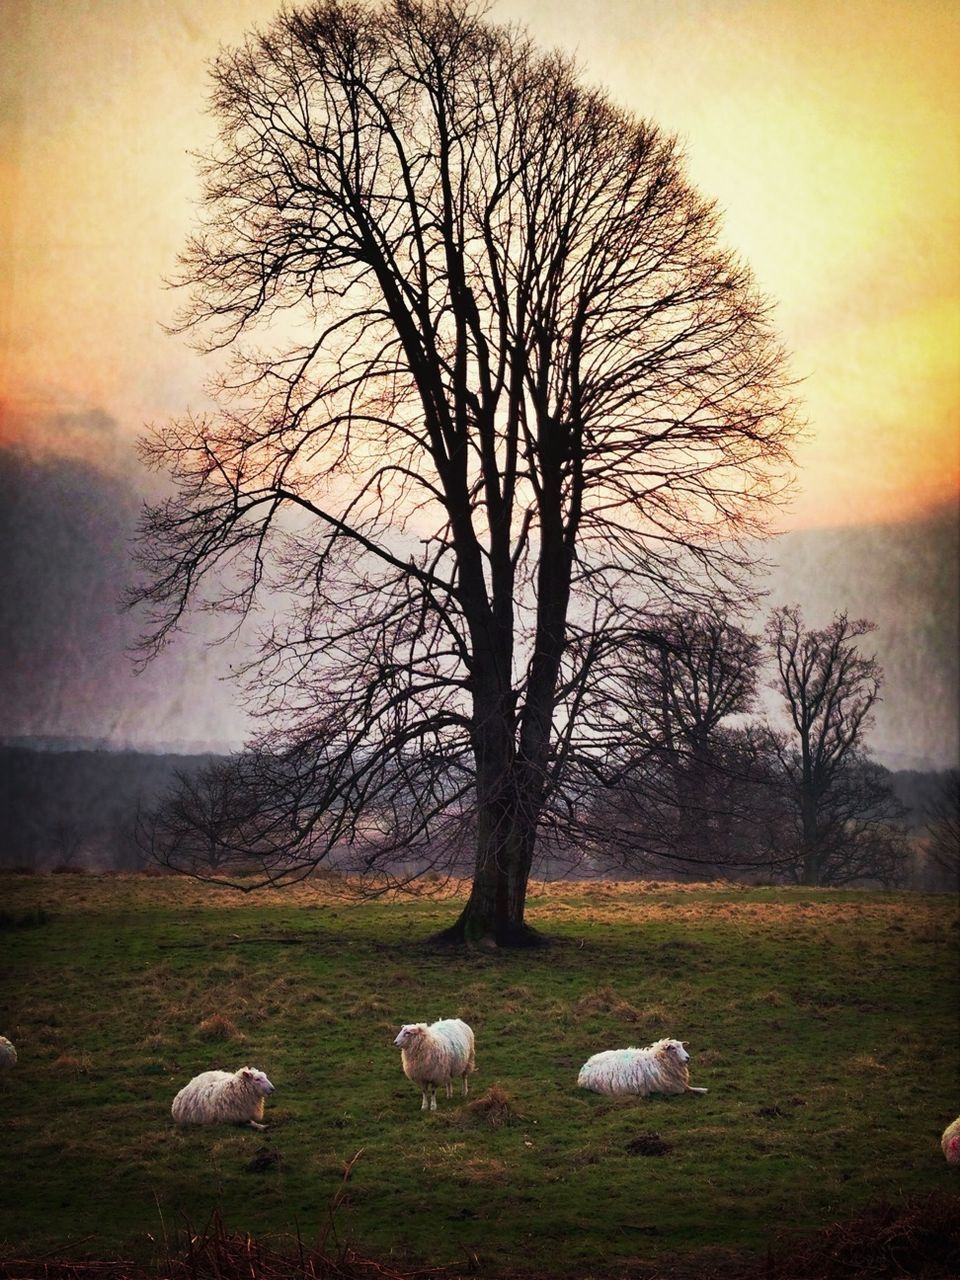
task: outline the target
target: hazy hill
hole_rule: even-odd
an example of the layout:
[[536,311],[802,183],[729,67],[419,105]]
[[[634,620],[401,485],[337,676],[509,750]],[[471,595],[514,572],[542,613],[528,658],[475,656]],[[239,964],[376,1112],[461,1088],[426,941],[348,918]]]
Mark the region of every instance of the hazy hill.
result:
[[173,783],[176,774],[195,770],[215,758],[210,755],[190,756],[102,750],[59,750],[5,745],[0,750],[0,866],[45,869],[64,864],[98,868],[136,868],[144,862],[131,837],[138,805],[149,806]]

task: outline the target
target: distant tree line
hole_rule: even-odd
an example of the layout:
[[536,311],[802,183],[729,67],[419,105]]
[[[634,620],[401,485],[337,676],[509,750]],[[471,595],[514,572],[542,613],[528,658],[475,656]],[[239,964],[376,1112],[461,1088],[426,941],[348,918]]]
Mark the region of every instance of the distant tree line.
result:
[[[874,884],[944,890],[958,885],[960,773],[889,772],[868,757],[863,742],[882,683],[880,667],[859,648],[871,625],[839,614],[827,628],[807,631],[797,608],[775,610],[762,638],[717,615],[676,610],[651,620],[584,699],[578,734],[591,743],[588,752],[571,748],[570,784],[544,815],[537,869],[540,875],[640,875],[692,879],[722,877],[825,885]],[[134,871],[159,863],[197,876],[218,877],[285,857],[286,817],[292,791],[300,787],[308,804],[311,780],[298,760],[276,755],[182,756],[129,752],[37,750],[0,746],[0,866],[40,870],[80,867]],[[326,858],[327,865],[408,878],[428,872],[470,874],[469,832],[460,827],[419,854],[357,858],[348,841]],[[787,714],[779,729],[757,711],[765,678]],[[461,781],[442,758],[435,761],[435,786],[454,790]],[[399,778],[392,802],[400,804],[404,789]]]

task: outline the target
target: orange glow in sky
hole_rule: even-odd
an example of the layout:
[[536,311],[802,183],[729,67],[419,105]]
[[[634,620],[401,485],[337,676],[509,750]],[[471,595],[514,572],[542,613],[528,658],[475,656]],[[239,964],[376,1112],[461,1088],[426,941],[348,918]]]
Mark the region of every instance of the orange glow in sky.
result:
[[[498,0],[490,16],[524,21],[542,45],[560,45],[576,54],[586,79],[606,85],[613,98],[683,137],[692,178],[724,210],[727,240],[751,263],[762,289],[777,302],[777,319],[801,386],[810,437],[798,448],[799,489],[785,522],[796,527],[910,519],[960,494],[960,5],[924,0],[602,0],[572,7],[567,0]],[[191,222],[196,186],[190,152],[205,145],[205,59],[277,10],[275,0],[4,0],[0,7],[0,235],[7,246],[0,268],[0,440],[24,437],[45,448],[100,448],[57,426],[82,411],[101,410],[132,441],[147,421],[197,405],[207,367],[180,339],[163,334],[177,301],[162,285]]]

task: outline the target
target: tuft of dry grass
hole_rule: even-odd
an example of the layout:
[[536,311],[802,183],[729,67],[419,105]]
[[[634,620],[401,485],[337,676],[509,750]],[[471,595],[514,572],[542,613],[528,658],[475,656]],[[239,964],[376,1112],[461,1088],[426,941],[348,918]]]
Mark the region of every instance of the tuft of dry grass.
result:
[[197,1034],[206,1040],[215,1041],[231,1041],[240,1040],[244,1038],[232,1020],[221,1014],[214,1014],[203,1019],[197,1026]]
[[53,1069],[67,1072],[71,1071],[78,1075],[88,1073],[92,1065],[92,1058],[87,1052],[78,1054],[61,1054],[52,1064]]
[[481,1095],[467,1103],[458,1113],[451,1113],[452,1123],[469,1124],[474,1123],[496,1128],[511,1124],[523,1118],[509,1093],[497,1084],[493,1084]]
[[392,1009],[391,1002],[376,994],[370,994],[362,997],[353,1003],[348,1009],[348,1013],[353,1016],[371,1013],[390,1013]]
[[773,989],[760,993],[754,997],[756,1003],[765,1005],[771,1007],[782,1008],[787,1006],[790,1002],[789,998],[782,992],[776,989]]
[[592,991],[580,996],[573,1007],[576,1014],[599,1013],[611,1014],[629,1021],[640,1021],[642,1016],[640,1011],[632,1004],[620,996],[611,986],[599,986]]
[[497,1157],[473,1155],[468,1153],[466,1145],[462,1140],[441,1144],[426,1158],[424,1168],[456,1185],[465,1186],[478,1186],[504,1183],[508,1181],[508,1167],[505,1161]]
[[720,1065],[725,1063],[725,1059],[724,1055],[721,1051],[714,1049],[709,1049],[701,1052],[697,1052],[694,1059],[690,1064],[699,1067],[708,1067]]
[[504,1160],[492,1157],[473,1157],[462,1162],[456,1173],[456,1180],[464,1185],[486,1184],[495,1183],[501,1184],[508,1182],[509,1178],[507,1165]]
[[852,1057],[849,1059],[849,1065],[856,1070],[869,1071],[886,1071],[887,1069],[884,1063],[879,1060],[874,1054],[868,1053],[863,1053]]

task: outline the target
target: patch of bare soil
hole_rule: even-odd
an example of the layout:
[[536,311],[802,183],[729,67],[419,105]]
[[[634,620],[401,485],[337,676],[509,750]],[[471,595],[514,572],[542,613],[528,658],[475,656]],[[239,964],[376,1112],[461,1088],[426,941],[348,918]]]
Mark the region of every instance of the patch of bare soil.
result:
[[626,1144],[626,1149],[629,1154],[643,1156],[661,1156],[666,1154],[672,1149],[670,1144],[663,1140],[660,1134],[655,1131],[649,1131],[637,1135]]
[[279,1151],[266,1148],[261,1148],[253,1158],[243,1166],[246,1173],[264,1173],[277,1170],[283,1166],[283,1157]]

